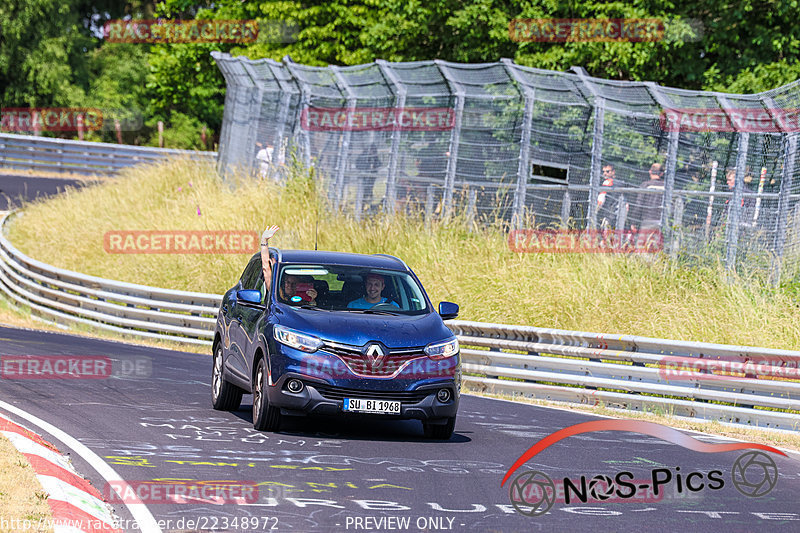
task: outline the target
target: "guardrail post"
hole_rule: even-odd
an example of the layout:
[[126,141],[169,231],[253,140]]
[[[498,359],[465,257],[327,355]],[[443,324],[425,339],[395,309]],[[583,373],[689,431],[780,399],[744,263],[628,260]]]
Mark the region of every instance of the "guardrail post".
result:
[[776,230],[774,244],[774,254],[770,274],[770,283],[776,287],[780,281],[782,263],[785,244],[789,212],[790,198],[794,170],[797,152],[798,133],[792,133],[785,139],[783,152],[784,160],[778,205],[778,211],[776,223]]

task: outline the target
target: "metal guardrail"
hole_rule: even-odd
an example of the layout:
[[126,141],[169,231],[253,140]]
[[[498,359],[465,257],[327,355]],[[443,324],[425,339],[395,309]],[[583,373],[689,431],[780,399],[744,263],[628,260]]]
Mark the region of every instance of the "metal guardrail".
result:
[[187,157],[198,160],[216,161],[217,153],[186,150],[167,149],[94,142],[88,142],[33,136],[0,133],[0,168],[6,168],[22,170],[41,170],[82,174],[95,174],[106,175],[116,173],[122,169],[141,163],[152,163],[168,157]]
[[88,325],[131,335],[190,343],[210,345],[217,312],[222,299],[220,295],[171,290],[104,279],[58,268],[30,258],[17,250],[5,237],[4,230],[9,214],[0,218],[0,290],[16,304],[29,307],[33,313],[59,323]]
[[[800,410],[800,380],[771,379],[785,370],[797,377],[800,364],[800,351],[793,351],[658,339],[626,335],[615,335],[453,320],[446,323],[461,341],[465,389],[587,404],[602,403],[633,410],[652,411],[784,429],[800,429]],[[3,235],[7,215],[0,217],[0,290],[15,304],[28,307],[34,313],[60,323],[89,325],[130,335],[210,346],[221,295],[176,291],[109,280],[60,269],[30,258],[18,251]],[[724,373],[734,364],[748,363],[746,378]],[[700,372],[674,374],[668,370],[682,363],[694,368],[700,363]]]

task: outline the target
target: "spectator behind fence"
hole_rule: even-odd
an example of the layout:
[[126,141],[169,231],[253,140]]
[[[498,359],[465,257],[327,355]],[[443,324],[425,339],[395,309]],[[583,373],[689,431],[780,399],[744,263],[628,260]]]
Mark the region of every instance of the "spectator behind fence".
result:
[[[755,192],[747,185],[746,180],[742,185],[742,193],[741,208],[739,214],[739,221],[741,226],[748,227],[753,227],[755,224],[754,220],[756,200],[754,196],[747,196]],[[732,193],[735,187],[736,169],[729,169],[726,173],[726,179],[728,190]],[[721,224],[727,224],[731,215],[732,197],[725,199],[725,207],[722,219],[720,221]],[[749,181],[753,181],[751,176]]]
[[259,164],[259,176],[263,179],[269,176],[273,158],[274,149],[273,145],[266,143],[256,143],[260,149],[257,153],[256,158]]
[[[600,228],[614,227],[616,223],[618,204],[622,199],[622,195],[617,195],[616,201],[613,201],[607,197],[608,192],[599,192],[597,200],[597,218]],[[615,185],[616,173],[612,164],[607,164],[602,167],[602,187],[612,187]],[[617,180],[616,185],[625,185]]]
[[636,230],[651,230],[660,228],[663,200],[664,183],[663,176],[663,166],[657,162],[650,166],[649,175],[649,179],[641,184],[641,188],[651,190],[662,191],[659,193],[639,193],[632,217],[631,229]]

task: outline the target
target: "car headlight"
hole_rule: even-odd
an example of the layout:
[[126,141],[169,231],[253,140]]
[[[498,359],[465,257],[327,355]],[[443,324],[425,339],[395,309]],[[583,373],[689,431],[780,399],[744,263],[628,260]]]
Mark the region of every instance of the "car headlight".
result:
[[459,352],[459,344],[457,338],[453,338],[446,341],[429,344],[425,349],[425,353],[432,359],[439,360],[454,356]]
[[309,353],[314,352],[322,346],[322,341],[317,337],[303,333],[299,331],[279,325],[275,325],[273,329],[274,338],[279,342],[290,347]]

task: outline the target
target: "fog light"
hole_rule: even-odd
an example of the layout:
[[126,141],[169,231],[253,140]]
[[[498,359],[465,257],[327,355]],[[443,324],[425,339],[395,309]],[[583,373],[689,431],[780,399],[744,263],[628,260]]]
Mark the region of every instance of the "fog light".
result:
[[442,403],[445,403],[449,401],[451,397],[451,393],[449,389],[440,389],[437,393],[437,400]]
[[297,379],[290,379],[287,384],[287,389],[292,393],[298,393],[302,391],[304,387],[303,382]]

